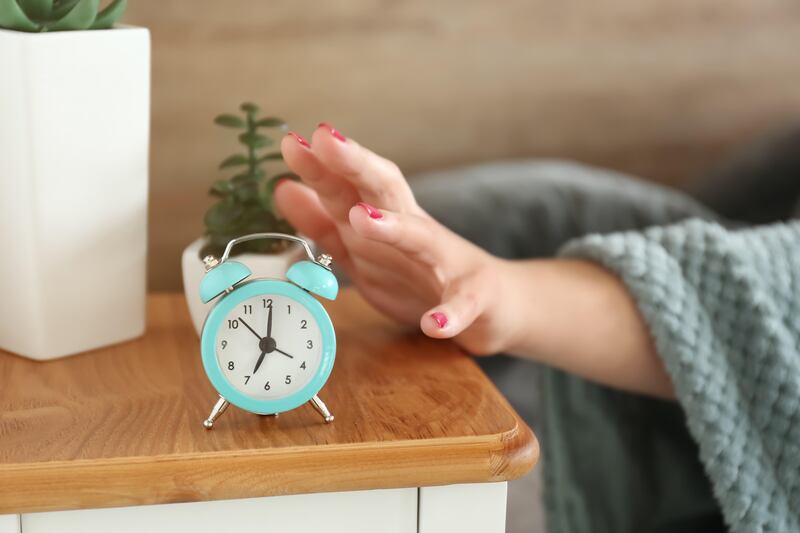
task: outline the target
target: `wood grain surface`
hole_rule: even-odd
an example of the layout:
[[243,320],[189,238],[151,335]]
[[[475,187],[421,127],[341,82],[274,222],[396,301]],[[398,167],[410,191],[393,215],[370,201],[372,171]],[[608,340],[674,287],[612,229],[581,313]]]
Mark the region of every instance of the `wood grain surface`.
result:
[[153,46],[150,253],[150,286],[158,290],[179,288],[178,252],[203,232],[202,216],[210,201],[205,191],[221,175],[215,166],[237,147],[231,133],[210,124],[213,116],[251,98],[304,134],[309,134],[320,120],[329,120],[347,135],[395,161],[409,174],[481,161],[537,157],[571,158],[666,183],[682,184],[707,171],[723,156],[762,132],[800,119],[800,64],[797,60],[800,8],[798,0],[674,0],[663,2],[632,0],[557,2],[550,0],[504,0],[500,2],[342,0],[310,3],[281,0],[153,0],[131,2],[123,21],[151,28]]
[[90,508],[222,499],[300,493],[507,480],[525,474],[538,460],[537,439],[473,362],[449,342],[435,341],[394,325],[371,310],[355,292],[346,291],[329,307],[339,340],[336,365],[330,380],[320,394],[337,418],[329,426],[307,405],[276,418],[253,415],[231,406],[210,432],[201,425],[217,397],[202,369],[198,340],[192,328],[182,294],[151,294],[147,335],[139,340],[57,361],[41,363],[0,352],[0,514],[62,509]]

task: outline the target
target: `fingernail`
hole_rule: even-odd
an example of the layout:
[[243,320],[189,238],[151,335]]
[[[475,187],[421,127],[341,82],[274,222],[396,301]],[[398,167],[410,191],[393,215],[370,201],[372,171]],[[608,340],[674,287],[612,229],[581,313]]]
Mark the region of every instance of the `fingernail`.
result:
[[370,218],[375,219],[382,219],[383,215],[378,209],[366,203],[362,202],[358,202],[357,205],[362,208],[366,211]]
[[346,142],[346,137],[343,135],[331,125],[326,122],[322,122],[318,124],[318,127],[327,129],[330,133],[333,136],[337,139],[342,142]]
[[430,316],[436,323],[439,328],[442,329],[447,325],[448,321],[446,315],[440,312],[433,312]]
[[275,182],[273,189],[273,190],[277,190],[282,184],[292,181],[291,179],[287,178],[283,178]]
[[309,142],[302,136],[294,132],[289,132],[288,135],[292,136],[298,143],[307,148],[311,148],[311,146]]

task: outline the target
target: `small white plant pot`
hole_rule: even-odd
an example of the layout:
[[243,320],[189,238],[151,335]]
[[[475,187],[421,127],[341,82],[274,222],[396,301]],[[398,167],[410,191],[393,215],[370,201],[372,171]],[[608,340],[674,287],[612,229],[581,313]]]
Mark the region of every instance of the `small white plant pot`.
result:
[[[199,291],[200,282],[205,273],[205,269],[202,260],[199,256],[200,251],[206,242],[206,238],[199,238],[184,249],[182,256],[182,268],[184,292],[192,321],[196,332],[200,335],[205,318],[217,300],[205,304],[200,300]],[[230,258],[245,264],[253,272],[252,278],[263,278],[286,279],[285,274],[292,264],[308,258],[303,248],[297,245],[293,245],[280,254],[258,254],[248,253],[234,256]]]
[[0,292],[3,300],[0,312],[0,349],[38,360],[48,360],[131,339],[143,333],[145,325],[150,63],[150,40],[147,28],[123,27],[105,30],[34,33],[0,30],[0,230]]

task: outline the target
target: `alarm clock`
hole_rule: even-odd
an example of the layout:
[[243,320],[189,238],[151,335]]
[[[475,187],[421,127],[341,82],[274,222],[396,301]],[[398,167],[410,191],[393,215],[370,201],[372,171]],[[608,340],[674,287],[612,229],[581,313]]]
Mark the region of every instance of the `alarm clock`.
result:
[[[310,402],[328,424],[335,419],[318,394],[327,381],[333,368],[336,352],[336,338],[331,319],[320,302],[312,294],[331,300],[337,297],[338,283],[330,267],[332,258],[325,253],[315,259],[308,242],[300,237],[279,233],[256,233],[235,238],[228,243],[221,258],[208,256],[203,259],[206,272],[200,283],[199,295],[204,304],[218,298],[205,320],[201,335],[201,353],[204,370],[220,397],[202,425],[209,430],[230,404],[259,415],[276,415]],[[245,264],[228,259],[233,248],[238,244],[258,239],[281,239],[300,243],[309,258],[293,264],[286,273],[286,280],[263,278],[250,279],[252,272]]]

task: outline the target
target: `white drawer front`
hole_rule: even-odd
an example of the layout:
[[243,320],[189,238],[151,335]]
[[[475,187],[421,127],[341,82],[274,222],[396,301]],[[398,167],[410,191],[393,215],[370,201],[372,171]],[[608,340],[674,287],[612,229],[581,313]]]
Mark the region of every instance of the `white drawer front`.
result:
[[20,526],[19,515],[13,514],[8,515],[0,515],[0,533],[20,533]]
[[[22,514],[21,519],[21,532],[27,533],[164,533],[192,532],[197,533],[296,533],[317,531],[327,533],[413,533],[417,531],[417,488],[298,495],[206,502]],[[5,532],[0,525],[0,533]]]
[[420,488],[419,497],[419,533],[503,533],[505,529],[507,482],[465,484]]

